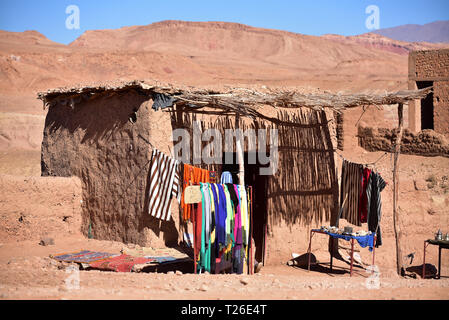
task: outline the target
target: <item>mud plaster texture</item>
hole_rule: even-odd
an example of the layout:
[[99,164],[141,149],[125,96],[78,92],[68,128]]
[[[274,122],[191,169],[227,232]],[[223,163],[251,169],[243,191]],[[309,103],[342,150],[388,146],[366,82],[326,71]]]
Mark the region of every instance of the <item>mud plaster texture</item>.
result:
[[[403,133],[401,144],[401,153],[428,156],[440,156],[449,157],[449,144],[448,140],[444,135],[436,133],[432,130],[425,129],[418,133],[411,132],[406,128]],[[367,151],[383,151],[390,152],[393,148],[395,142],[397,130],[391,129],[381,128],[363,127],[359,126],[358,131],[359,145]]]
[[[417,89],[416,81],[433,81],[433,102],[434,108],[433,113],[434,131],[449,136],[449,128],[448,124],[449,120],[449,49],[443,49],[441,50],[421,51],[411,52],[409,56],[409,79],[408,83],[409,89]],[[421,128],[420,122],[421,116],[421,105],[420,101],[411,101],[409,114],[410,120],[410,127],[412,131],[419,131]]]
[[[158,117],[164,117],[163,113],[153,115],[150,111],[152,101],[132,90],[118,97],[104,96],[78,104],[74,108],[60,104],[50,108],[46,118],[42,148],[42,176],[78,177],[82,180],[83,195],[81,228],[84,235],[99,239],[105,239],[145,245],[159,246],[176,244],[176,230],[173,222],[162,222],[149,216],[146,206],[147,184],[151,148],[148,142],[155,142],[169,130],[164,130]],[[135,113],[136,117],[135,123],[128,119]]]

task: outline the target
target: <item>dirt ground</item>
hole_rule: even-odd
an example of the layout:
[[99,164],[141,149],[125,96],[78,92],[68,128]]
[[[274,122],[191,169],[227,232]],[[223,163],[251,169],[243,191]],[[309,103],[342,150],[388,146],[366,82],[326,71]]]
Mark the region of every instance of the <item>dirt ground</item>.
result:
[[[320,241],[314,242],[312,259],[317,259],[319,263],[308,270],[301,257],[291,265],[286,265],[291,257],[287,257],[278,264],[264,266],[259,274],[251,275],[216,275],[206,274],[196,275],[192,273],[193,267],[192,263],[174,265],[158,272],[122,273],[91,270],[70,271],[70,264],[58,262],[48,256],[52,254],[71,252],[84,249],[88,250],[118,253],[123,249],[134,249],[134,245],[85,238],[79,231],[80,221],[79,205],[80,197],[80,180],[73,178],[50,178],[1,175],[0,211],[2,215],[0,254],[0,299],[8,300],[15,299],[164,299],[253,300],[268,300],[339,299],[344,300],[377,299],[427,299],[444,300],[449,299],[449,266],[446,261],[447,253],[443,251],[442,275],[441,279],[402,278],[396,275],[394,267],[389,258],[393,252],[378,250],[379,272],[378,277],[355,263],[353,277],[349,276],[348,251],[343,243],[340,250],[343,260],[334,259],[332,273],[329,268],[329,255]],[[435,268],[436,258],[435,250],[429,249],[428,261],[430,270]],[[364,263],[371,261],[371,254],[365,249],[358,251]],[[46,246],[38,244],[43,237],[52,237],[55,244]],[[74,274],[78,277],[79,287],[69,281]],[[295,250],[291,251],[304,256],[305,250]],[[420,262],[420,252],[415,259]]]
[[[274,264],[263,267],[260,273],[253,275],[194,275],[192,264],[184,264],[156,273],[122,273],[87,270],[79,270],[79,288],[68,286],[67,282],[70,278],[69,265],[60,263],[48,255],[85,249],[119,253],[121,249],[133,246],[117,242],[88,239],[80,234],[81,216],[81,182],[78,178],[39,177],[39,150],[18,150],[4,149],[0,158],[0,280],[0,299],[183,299],[235,299],[239,300],[274,299],[290,300],[325,299],[358,300],[362,299],[391,300],[430,299],[449,300],[449,253],[443,249],[441,279],[422,279],[420,274],[422,266],[423,240],[433,236],[433,232],[441,226],[444,233],[449,225],[447,210],[449,202],[446,174],[449,170],[449,159],[441,157],[425,157],[402,155],[400,171],[400,209],[403,214],[404,254],[415,252],[414,262],[409,265],[415,270],[416,279],[399,277],[395,270],[395,246],[392,221],[392,189],[391,156],[384,157],[378,164],[378,169],[389,183],[383,196],[383,219],[384,245],[376,251],[376,264],[379,268],[378,278],[365,269],[371,260],[371,253],[366,249],[361,249],[357,252],[365,264],[363,268],[355,265],[353,277],[349,276],[348,243],[340,242],[342,260],[334,259],[334,271],[330,272],[326,237],[317,236],[313,243],[313,254],[320,263],[308,272],[305,263],[294,266],[287,265],[293,252],[303,256],[307,249],[307,239],[299,246],[292,247],[286,242]],[[366,152],[357,146],[353,119],[358,119],[362,110],[355,110],[347,114],[347,122],[344,157],[364,163],[374,161],[382,157],[382,152]],[[427,251],[428,271],[435,271],[438,250],[431,245]],[[38,243],[44,237],[54,238],[54,245],[43,246]]]
[[[83,249],[119,253],[121,249],[134,247],[118,242],[89,239],[80,234],[81,216],[81,182],[78,178],[39,177],[39,150],[5,150],[0,158],[0,238],[0,299],[6,300],[15,299],[195,299],[279,300],[327,299],[356,300],[364,299],[387,300],[433,299],[449,300],[449,253],[443,249],[441,279],[421,279],[423,240],[433,236],[432,232],[441,225],[444,233],[449,223],[447,212],[448,196],[445,177],[449,169],[449,159],[441,157],[425,157],[402,155],[400,171],[401,182],[400,209],[403,214],[404,238],[404,254],[415,252],[414,262],[410,264],[417,279],[399,277],[395,270],[395,246],[391,214],[392,198],[391,156],[385,157],[378,163],[378,169],[389,183],[383,197],[383,217],[384,245],[376,251],[376,264],[379,268],[378,278],[366,269],[371,260],[371,253],[366,249],[357,249],[365,268],[355,265],[353,277],[349,276],[348,243],[340,242],[341,260],[334,258],[334,270],[330,272],[326,237],[317,236],[313,243],[313,254],[320,263],[308,272],[304,262],[291,266],[287,265],[293,252],[303,256],[307,249],[307,241],[296,247],[285,244],[278,259],[272,259],[275,263],[263,267],[260,273],[253,275],[195,275],[191,264],[176,265],[172,268],[150,273],[122,273],[87,270],[79,270],[79,288],[68,285],[71,274],[69,266],[50,258],[50,254],[72,252]],[[351,119],[358,119],[362,110],[354,110],[346,116],[349,120],[345,132],[346,151],[341,153],[354,161],[371,162],[381,158],[382,152],[367,152],[356,146],[355,126],[352,130]],[[431,245],[427,251],[427,270],[434,272],[437,264],[437,249]],[[38,243],[44,237],[54,238],[54,245],[43,246]]]
[[[71,251],[75,248],[86,248],[118,253],[124,244],[115,242],[86,239],[80,236],[55,238],[55,245],[41,246],[35,241],[24,241],[2,244],[0,250],[0,299],[183,299],[236,299],[240,300],[275,299],[289,300],[304,299],[335,299],[350,300],[357,299],[449,299],[449,276],[438,279],[403,279],[395,275],[394,270],[382,270],[378,279],[378,288],[370,288],[370,275],[363,269],[355,267],[353,277],[349,276],[347,263],[334,260],[334,273],[328,272],[328,265],[324,264],[329,259],[323,251],[316,256],[324,263],[320,269],[313,268],[309,273],[306,268],[283,265],[263,267],[261,272],[254,275],[213,275],[207,274],[195,275],[187,272],[191,265],[183,267],[185,274],[175,270],[164,273],[127,273],[105,272],[95,270],[87,271],[79,271],[79,287],[72,287],[66,283],[72,274],[67,269],[68,265],[49,258],[49,254]],[[444,267],[442,274],[449,275],[449,268]]]

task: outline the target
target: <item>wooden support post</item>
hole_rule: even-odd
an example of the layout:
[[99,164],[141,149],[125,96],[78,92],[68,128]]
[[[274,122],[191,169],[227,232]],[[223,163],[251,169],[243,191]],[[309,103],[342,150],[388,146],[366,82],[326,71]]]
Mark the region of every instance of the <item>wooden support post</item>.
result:
[[403,257],[401,243],[401,236],[402,236],[400,224],[400,215],[398,207],[399,187],[399,178],[398,174],[400,150],[403,131],[403,105],[401,102],[398,106],[398,130],[395,143],[394,157],[393,176],[393,215],[394,229],[396,244],[396,256],[397,272],[400,276],[403,266]]
[[239,128],[239,114],[237,111],[235,119],[236,139],[236,151],[237,159],[239,166],[239,175],[238,173],[239,181],[239,185],[245,186],[244,161],[243,149],[242,145],[243,141],[241,141],[239,133],[237,131]]

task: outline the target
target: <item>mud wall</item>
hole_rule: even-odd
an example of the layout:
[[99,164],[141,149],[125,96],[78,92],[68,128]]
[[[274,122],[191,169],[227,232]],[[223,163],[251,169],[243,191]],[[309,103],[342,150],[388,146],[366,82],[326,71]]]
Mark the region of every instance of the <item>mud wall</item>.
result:
[[[151,134],[162,129],[159,119],[151,119],[151,100],[135,91],[130,90],[121,94],[97,96],[72,107],[60,104],[50,108],[46,117],[41,159],[42,176],[76,176],[81,179],[83,191],[82,220],[82,231],[84,235],[99,239],[113,240],[142,245],[164,245],[176,242],[176,230],[167,223],[161,225],[160,221],[149,216],[146,206],[147,184],[151,151],[149,144]],[[135,115],[135,122],[129,120],[131,115]],[[153,127],[151,121],[157,127]]]
[[[432,81],[434,86],[433,99],[434,111],[433,109],[434,131],[449,136],[449,49],[442,50],[420,51],[411,52],[409,55],[409,78],[408,85],[409,89],[417,89],[416,81]],[[409,107],[410,129],[415,132],[421,131],[421,102],[418,100],[410,102]]]
[[449,137],[449,80],[447,81],[439,81],[434,83],[434,131],[443,134],[447,137]]
[[[444,135],[436,133],[432,130],[423,130],[418,133],[414,133],[407,129],[404,129],[403,136],[401,143],[401,154],[407,154],[429,156],[440,156],[449,157],[449,141]],[[398,130],[392,129],[366,127],[358,126],[358,133],[359,145],[367,151],[381,151],[392,152]]]
[[449,73],[449,49],[443,49],[441,50],[419,51],[414,51],[409,54],[409,78],[425,80],[436,80],[440,78],[448,77]]

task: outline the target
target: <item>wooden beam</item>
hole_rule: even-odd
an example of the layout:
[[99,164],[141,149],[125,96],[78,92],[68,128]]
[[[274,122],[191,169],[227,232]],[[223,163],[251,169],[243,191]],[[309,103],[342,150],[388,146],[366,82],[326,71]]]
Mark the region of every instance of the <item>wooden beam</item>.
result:
[[399,190],[399,177],[398,173],[399,165],[399,159],[401,143],[403,132],[403,105],[401,102],[398,106],[398,130],[395,143],[394,157],[393,176],[393,215],[394,229],[396,244],[396,257],[397,271],[398,275],[402,275],[403,265],[403,258],[401,242],[402,235],[400,223],[400,214],[398,206]]
[[[242,143],[244,142],[240,140],[240,135],[237,131],[236,133],[236,155],[239,167],[239,175],[238,173],[239,181],[239,185],[245,186],[244,158],[243,151]],[[236,132],[239,128],[239,124],[240,120],[239,113],[236,113],[235,118],[235,128]]]

